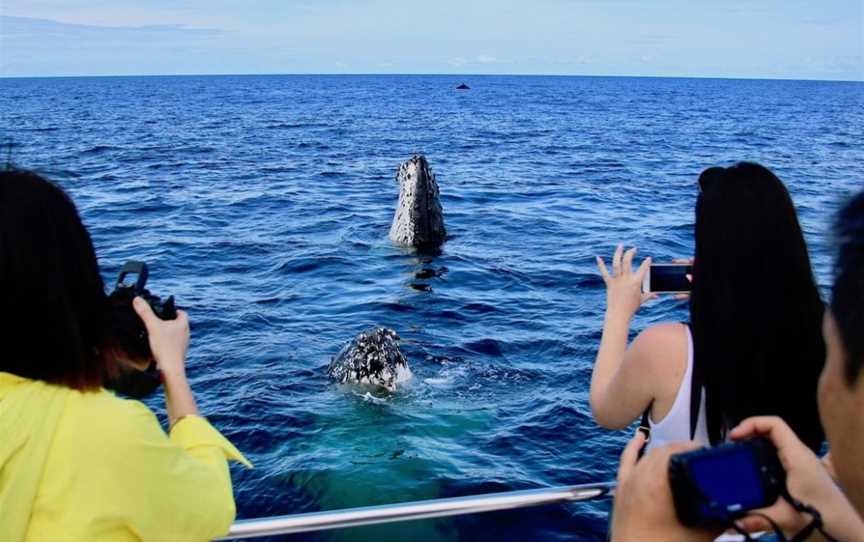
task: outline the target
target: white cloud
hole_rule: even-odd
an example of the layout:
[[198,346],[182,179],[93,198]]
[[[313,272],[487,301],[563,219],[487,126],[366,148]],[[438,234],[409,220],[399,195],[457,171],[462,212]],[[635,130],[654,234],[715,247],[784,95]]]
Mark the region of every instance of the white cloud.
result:
[[491,55],[481,54],[470,58],[462,57],[455,57],[448,60],[447,64],[456,68],[474,65],[491,65],[506,64],[510,63],[509,61],[500,59]]
[[476,62],[482,64],[495,64],[502,63],[502,61],[492,56],[482,54],[476,57]]
[[462,57],[456,57],[448,60],[447,63],[452,66],[457,67],[462,67],[470,63],[470,61]]

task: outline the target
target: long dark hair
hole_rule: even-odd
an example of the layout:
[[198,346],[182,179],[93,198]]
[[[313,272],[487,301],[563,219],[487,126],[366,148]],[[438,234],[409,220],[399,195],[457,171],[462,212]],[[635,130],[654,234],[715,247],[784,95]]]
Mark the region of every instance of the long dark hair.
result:
[[850,200],[837,215],[834,226],[834,235],[838,250],[834,266],[834,282],[831,298],[831,310],[842,340],[845,351],[845,374],[848,385],[854,386],[864,366],[864,190]]
[[695,255],[690,313],[693,334],[696,370],[704,377],[708,433],[712,445],[724,441],[727,431],[751,415],[776,415],[782,417],[811,449],[818,450],[825,436],[818,415],[815,388],[824,363],[825,348],[821,332],[821,321],[824,309],[813,275],[806,245],[791,198],[783,183],[768,169],[754,163],[741,163],[728,168],[709,168],[699,177],[700,191],[696,206]]
[[101,353],[107,321],[107,301],[92,241],[80,218],[75,205],[63,190],[34,173],[14,170],[0,171],[0,310],[4,323],[0,328],[0,371],[83,390],[99,388],[109,360]]

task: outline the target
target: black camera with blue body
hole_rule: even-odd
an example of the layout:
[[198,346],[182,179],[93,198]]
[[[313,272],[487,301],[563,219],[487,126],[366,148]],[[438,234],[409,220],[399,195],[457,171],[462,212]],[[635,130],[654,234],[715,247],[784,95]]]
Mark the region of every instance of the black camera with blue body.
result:
[[771,506],[785,493],[786,476],[775,447],[768,439],[757,438],[747,441],[725,444],[712,448],[703,449],[671,456],[669,467],[669,480],[678,519],[684,525],[690,527],[727,528],[737,519],[747,515],[750,511]]

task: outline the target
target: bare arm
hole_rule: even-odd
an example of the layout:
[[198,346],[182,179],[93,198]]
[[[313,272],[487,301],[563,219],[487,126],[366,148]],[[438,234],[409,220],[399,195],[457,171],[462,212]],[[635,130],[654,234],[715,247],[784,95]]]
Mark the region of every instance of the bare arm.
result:
[[142,298],[136,298],[133,304],[136,311],[146,326],[152,353],[164,377],[166,398],[166,408],[169,418],[169,423],[172,427],[180,418],[190,415],[200,415],[185,373],[185,360],[190,337],[188,317],[185,311],[178,311],[176,320],[161,320],[153,312],[149,305]]
[[598,266],[607,288],[607,307],[601,341],[593,370],[590,391],[590,398],[593,415],[601,426],[618,429],[625,427],[637,417],[650,403],[651,397],[646,386],[638,385],[632,390],[626,383],[640,381],[632,371],[640,352],[628,353],[627,344],[631,320],[642,303],[655,295],[642,293],[641,285],[650,265],[650,258],[645,259],[635,272],[631,266],[637,249],[633,248],[625,252],[620,244],[613,255],[613,273],[609,273],[602,258],[597,258]]
[[671,407],[685,371],[686,341],[685,328],[679,323],[666,323],[652,326],[640,333],[625,352],[619,367],[603,388],[597,387],[595,392],[592,382],[592,408],[599,424],[608,428],[619,429],[627,426],[653,404],[653,415],[665,416]]
[[166,409],[168,413],[169,423],[172,427],[178,421],[185,416],[194,415],[199,415],[199,411],[184,371],[182,374],[176,375],[165,374]]

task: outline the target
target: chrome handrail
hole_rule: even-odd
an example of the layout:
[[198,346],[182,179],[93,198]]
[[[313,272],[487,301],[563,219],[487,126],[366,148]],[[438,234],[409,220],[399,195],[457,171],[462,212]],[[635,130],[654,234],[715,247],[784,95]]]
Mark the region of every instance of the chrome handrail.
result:
[[227,536],[216,540],[228,540],[316,531],[376,524],[477,513],[567,502],[585,501],[614,494],[615,482],[597,483],[527,490],[430,500],[329,511],[235,521]]

